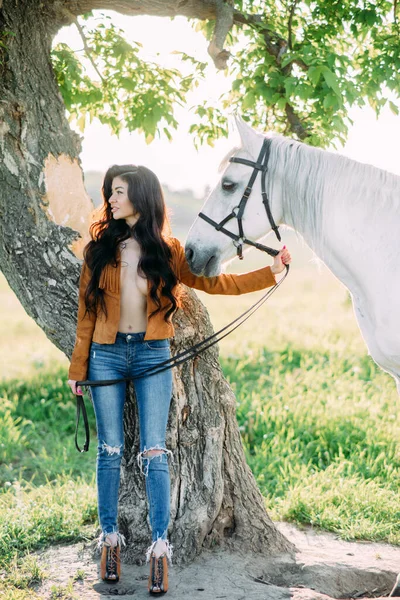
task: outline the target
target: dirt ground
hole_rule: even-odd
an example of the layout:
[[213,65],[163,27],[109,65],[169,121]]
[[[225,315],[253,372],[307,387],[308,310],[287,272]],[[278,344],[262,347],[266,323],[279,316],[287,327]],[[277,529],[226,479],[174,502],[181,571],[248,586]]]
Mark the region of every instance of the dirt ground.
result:
[[[298,551],[294,560],[285,555],[272,560],[262,556],[233,554],[225,551],[205,552],[187,567],[174,566],[170,568],[168,597],[172,599],[209,600],[328,600],[332,598],[378,598],[388,596],[400,569],[400,548],[386,544],[359,542],[346,542],[339,540],[332,534],[316,532],[311,528],[300,529],[287,523],[279,523],[279,529],[296,545]],[[117,584],[106,584],[99,580],[99,557],[93,561],[93,549],[81,543],[68,546],[57,546],[40,553],[40,561],[50,575],[37,590],[42,599],[63,598],[85,600],[110,600],[116,596],[123,596],[128,600],[140,600],[149,597],[147,586],[148,566],[122,564],[121,581]]]

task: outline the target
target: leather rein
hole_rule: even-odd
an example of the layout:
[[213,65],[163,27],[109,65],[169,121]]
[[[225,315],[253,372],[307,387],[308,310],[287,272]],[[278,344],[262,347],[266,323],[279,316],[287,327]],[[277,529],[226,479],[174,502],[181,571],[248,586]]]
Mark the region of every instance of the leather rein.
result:
[[[230,162],[234,162],[253,167],[253,172],[240,202],[238,206],[234,208],[230,214],[219,223],[217,223],[202,213],[198,215],[220,231],[231,238],[237,250],[238,257],[243,260],[243,243],[252,246],[275,257],[280,251],[253,241],[245,237],[242,220],[246,204],[259,171],[261,171],[262,200],[266,210],[270,224],[280,242],[281,237],[272,215],[267,194],[265,190],[265,178],[269,156],[270,140],[265,138],[258,158],[256,162],[234,157],[230,158]],[[111,380],[84,380],[76,382],[76,386],[105,386],[139,379],[156,375],[174,367],[179,366],[190,360],[194,359],[203,352],[219,342],[235,330],[254,314],[268,299],[272,295],[285,279],[289,270],[289,265],[286,265],[286,274],[256,302],[248,309],[230,323],[208,337],[153,367],[146,369],[135,377],[120,378]],[[76,394],[76,412],[75,445],[79,452],[87,452],[89,448],[90,434],[87,414],[83,396]],[[81,411],[83,418],[86,438],[82,450],[78,445],[78,431]],[[235,235],[223,226],[234,217],[238,220],[239,235]]]

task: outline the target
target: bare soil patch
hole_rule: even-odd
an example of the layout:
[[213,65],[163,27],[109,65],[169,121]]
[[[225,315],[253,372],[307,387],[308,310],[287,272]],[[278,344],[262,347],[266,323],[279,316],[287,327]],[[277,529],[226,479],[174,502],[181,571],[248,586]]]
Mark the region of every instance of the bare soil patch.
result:
[[[347,542],[338,539],[332,534],[318,532],[309,527],[302,529],[286,523],[279,523],[279,528],[296,546],[298,551],[294,559],[284,555],[272,560],[260,555],[242,555],[225,551],[205,552],[188,566],[171,566],[170,571],[170,581],[169,598],[197,600],[317,600],[375,598],[387,597],[394,584],[400,565],[400,548],[381,543]],[[99,580],[99,556],[94,556],[92,546],[80,543],[68,546],[55,546],[39,554],[40,561],[47,569],[48,577],[37,590],[42,599],[50,600],[54,586],[61,591],[72,585],[73,590],[67,598],[83,600],[109,600],[121,595],[127,600],[148,599],[147,585],[148,565],[132,565],[123,563],[121,580],[118,584],[108,585]]]

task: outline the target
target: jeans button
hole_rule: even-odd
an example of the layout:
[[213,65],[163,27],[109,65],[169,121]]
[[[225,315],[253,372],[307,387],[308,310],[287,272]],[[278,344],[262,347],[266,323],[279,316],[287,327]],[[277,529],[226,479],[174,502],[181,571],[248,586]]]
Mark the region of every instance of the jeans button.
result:
[[127,338],[127,340],[130,340],[132,336],[130,335],[128,335]]

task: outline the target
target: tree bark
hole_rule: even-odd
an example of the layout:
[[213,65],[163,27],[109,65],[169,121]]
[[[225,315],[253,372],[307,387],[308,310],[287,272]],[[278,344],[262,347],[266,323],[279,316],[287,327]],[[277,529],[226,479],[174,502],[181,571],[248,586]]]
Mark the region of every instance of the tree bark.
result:
[[73,323],[71,318],[76,309],[76,282],[79,271],[79,261],[72,250],[78,251],[80,233],[87,236],[88,217],[93,206],[85,193],[79,159],[81,145],[79,136],[71,131],[65,116],[65,108],[55,79],[50,60],[51,41],[59,26],[50,19],[39,0],[17,2],[6,0],[0,9],[0,41],[6,45],[6,49],[0,48],[0,233],[1,237],[0,254],[1,269],[26,311],[39,325],[54,344],[61,349],[71,348],[73,341]]
[[[0,53],[0,192],[1,229],[0,267],[26,311],[38,324],[54,344],[69,356],[74,343],[78,279],[82,246],[86,243],[92,204],[85,191],[79,159],[80,137],[70,130],[50,62],[51,40],[62,23],[54,9],[56,4],[39,0],[4,0],[0,5],[0,38],[7,46]],[[171,540],[175,545],[177,561],[189,561],[205,547],[219,544],[270,555],[293,550],[292,546],[276,529],[265,512],[263,500],[245,460],[235,414],[235,398],[220,370],[216,348],[175,371],[175,388],[169,423],[167,442],[175,457],[171,469],[172,483]],[[149,542],[149,534],[143,477],[136,466],[138,433],[135,403],[128,400],[125,419],[126,441],[120,496],[120,525],[128,540],[127,558],[138,561]],[[174,351],[185,348],[210,334],[211,326],[204,308],[192,292],[188,291],[184,309],[175,318],[176,332]]]

